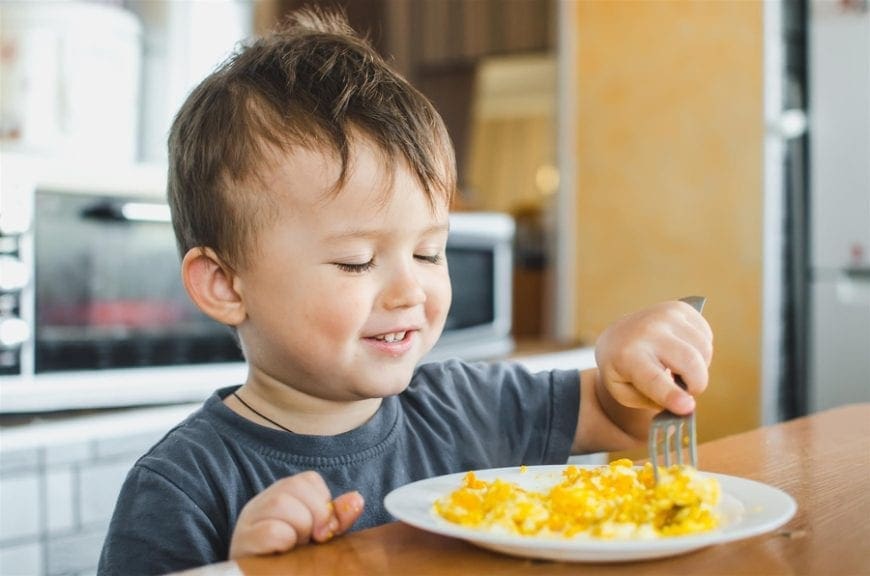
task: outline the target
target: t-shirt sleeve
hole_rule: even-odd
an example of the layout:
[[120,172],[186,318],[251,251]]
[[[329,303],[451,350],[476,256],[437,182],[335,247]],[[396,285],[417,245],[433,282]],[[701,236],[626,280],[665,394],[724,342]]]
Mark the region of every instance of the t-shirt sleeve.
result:
[[412,418],[417,418],[417,425],[428,428],[436,437],[448,436],[460,469],[507,466],[564,463],[570,455],[579,412],[579,372],[575,370],[556,370],[533,373],[516,363],[468,363],[452,360],[447,362],[426,364],[419,367],[408,393],[412,398]]
[[139,575],[162,574],[226,560],[228,546],[207,516],[184,492],[164,477],[138,464],[129,474],[122,488],[101,554],[98,571],[99,575]]

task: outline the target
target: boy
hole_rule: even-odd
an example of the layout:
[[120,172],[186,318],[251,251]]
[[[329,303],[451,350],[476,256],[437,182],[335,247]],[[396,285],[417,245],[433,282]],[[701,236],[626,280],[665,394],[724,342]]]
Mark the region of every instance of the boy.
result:
[[[713,339],[706,321],[687,304],[668,301],[622,319],[603,333],[596,347],[597,370],[531,374],[512,364],[419,363],[441,334],[451,297],[445,250],[449,207],[456,180],[452,148],[442,121],[429,102],[389,68],[338,16],[300,11],[284,31],[255,43],[226,63],[193,91],[177,116],[170,135],[169,199],[182,260],[182,277],[190,297],[206,314],[234,329],[250,369],[244,385],[219,390],[137,462],[125,481],[101,556],[100,573],[160,573],[248,555],[274,553],[390,521],[381,500],[391,489],[421,478],[472,469],[565,462],[569,454],[628,448],[644,440],[651,417],[663,407],[682,414],[694,409],[693,397],[705,389]],[[689,391],[676,387],[669,371],[682,374]]]

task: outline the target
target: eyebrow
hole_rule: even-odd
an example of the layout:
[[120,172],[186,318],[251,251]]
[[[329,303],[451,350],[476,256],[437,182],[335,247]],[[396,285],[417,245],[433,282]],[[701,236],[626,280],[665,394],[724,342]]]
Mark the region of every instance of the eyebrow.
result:
[[[344,231],[329,236],[327,239],[331,241],[336,241],[356,239],[367,239],[376,237],[382,234],[379,230],[369,229],[353,229]],[[449,232],[449,224],[445,223],[432,226],[424,230],[421,235],[426,235]]]

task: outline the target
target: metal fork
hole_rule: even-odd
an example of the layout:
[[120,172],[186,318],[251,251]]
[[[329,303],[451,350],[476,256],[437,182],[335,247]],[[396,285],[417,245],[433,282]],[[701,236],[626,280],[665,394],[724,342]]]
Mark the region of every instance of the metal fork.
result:
[[[664,409],[652,419],[649,433],[648,444],[649,459],[653,467],[656,482],[658,482],[659,456],[658,447],[662,444],[662,451],[665,467],[669,467],[671,463],[671,451],[675,454],[676,464],[680,465],[684,464],[684,441],[687,445],[688,463],[693,467],[697,467],[697,446],[695,413],[684,415],[678,415]],[[691,296],[680,299],[692,306],[700,313],[703,309],[706,299],[702,296]],[[679,375],[674,374],[674,380],[681,388],[686,389],[686,385]]]

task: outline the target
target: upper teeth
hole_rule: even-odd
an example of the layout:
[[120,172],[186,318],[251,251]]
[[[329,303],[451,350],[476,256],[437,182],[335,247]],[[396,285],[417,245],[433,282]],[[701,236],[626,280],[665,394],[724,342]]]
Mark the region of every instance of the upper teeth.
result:
[[377,336],[376,339],[382,340],[388,342],[394,342],[399,341],[404,339],[406,332],[402,331],[404,332],[399,332],[387,334],[381,336]]

